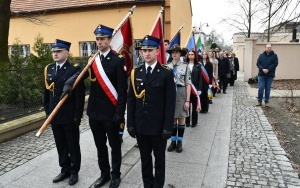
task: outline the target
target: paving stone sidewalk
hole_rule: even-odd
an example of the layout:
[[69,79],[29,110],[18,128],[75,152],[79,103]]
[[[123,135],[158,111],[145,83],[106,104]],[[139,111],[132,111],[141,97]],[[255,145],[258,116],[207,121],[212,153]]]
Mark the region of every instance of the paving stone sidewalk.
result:
[[[0,144],[0,176],[23,164],[36,157],[50,150],[55,147],[54,139],[50,125],[45,131],[39,138],[34,135],[38,132],[36,131],[32,131],[6,142]],[[86,113],[84,114],[80,128],[80,134],[90,129],[87,118]]]
[[298,174],[294,172],[291,164],[279,142],[271,126],[260,107],[254,107],[257,101],[255,97],[249,96],[248,89],[249,85],[245,82],[241,81],[243,75],[240,73],[239,78],[234,87],[232,121],[231,129],[230,148],[228,169],[227,188],[236,187],[251,187],[256,188],[279,187],[285,187],[292,188],[300,187],[300,181],[298,178]]

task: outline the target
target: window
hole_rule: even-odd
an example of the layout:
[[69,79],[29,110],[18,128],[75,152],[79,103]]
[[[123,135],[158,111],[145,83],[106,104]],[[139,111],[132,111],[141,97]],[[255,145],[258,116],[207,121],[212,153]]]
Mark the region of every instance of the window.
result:
[[81,42],[79,43],[80,49],[80,55],[83,57],[87,57],[97,52],[97,47],[96,42],[92,41],[94,42],[89,41],[91,42]]
[[22,57],[26,57],[30,55],[30,45],[26,44],[28,45],[9,45],[9,54],[10,56],[15,55],[20,55]]

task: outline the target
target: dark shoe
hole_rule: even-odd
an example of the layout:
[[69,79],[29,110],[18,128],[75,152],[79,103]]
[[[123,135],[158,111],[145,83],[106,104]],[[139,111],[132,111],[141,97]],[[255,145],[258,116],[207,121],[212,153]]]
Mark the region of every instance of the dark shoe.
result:
[[197,126],[197,124],[192,124],[191,127],[193,128]]
[[167,150],[169,152],[171,152],[175,150],[176,148],[176,141],[172,141],[170,145]]
[[139,148],[139,146],[137,142],[134,146],[134,147]]
[[111,179],[111,177],[109,176],[105,177],[101,177],[98,179],[97,180],[95,184],[94,183],[94,188],[98,188],[101,187]]
[[215,97],[215,93],[213,93],[213,97]]
[[186,127],[190,127],[190,124],[186,124]]
[[226,91],[223,91],[223,94],[226,94]]
[[213,101],[211,100],[209,100],[209,104],[213,104]]
[[117,179],[112,179],[110,183],[109,188],[118,188],[120,184],[121,180],[120,178],[115,178]]
[[74,175],[71,175],[69,179],[69,184],[70,186],[75,185],[78,181],[78,174]]
[[219,91],[218,89],[217,93],[221,93],[220,89]]
[[61,173],[53,179],[53,183],[56,183],[61,181],[69,177],[70,175],[70,173]]
[[183,149],[182,148],[182,142],[179,142],[178,140],[176,150],[177,153],[181,153]]
[[262,102],[259,102],[255,105],[258,106],[262,106]]

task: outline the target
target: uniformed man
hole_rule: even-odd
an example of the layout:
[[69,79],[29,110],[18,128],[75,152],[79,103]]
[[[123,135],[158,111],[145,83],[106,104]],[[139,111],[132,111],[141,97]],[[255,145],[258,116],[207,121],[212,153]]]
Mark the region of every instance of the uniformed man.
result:
[[[80,169],[81,159],[79,140],[79,127],[83,112],[85,93],[84,83],[80,82],[77,88],[71,92],[72,94],[58,111],[51,123],[54,137],[59,157],[59,164],[61,168],[61,173],[52,180],[55,183],[59,182],[70,176],[69,181],[69,185],[73,185],[77,183],[78,179],[78,173]],[[69,51],[71,43],[57,39],[55,44],[52,49],[52,55],[55,62],[45,67],[45,79],[44,106],[47,117],[51,113],[58,103],[62,94],[65,81],[79,70],[68,61]]]
[[[134,69],[131,74],[130,85],[128,93],[127,106],[127,122],[128,132],[132,138],[136,136],[140,151],[142,166],[142,171],[143,183],[145,188],[162,188],[165,181],[165,154],[167,139],[171,137],[175,106],[175,97],[176,93],[173,72],[167,67],[160,64],[157,60],[157,56],[159,52],[158,48],[161,40],[152,36],[146,35],[142,41],[142,55],[145,63],[139,67]],[[154,152],[155,160],[155,176],[153,173],[152,151]]]
[[[110,44],[113,32],[113,29],[103,25],[98,25],[94,32],[98,49],[100,53],[96,55],[95,60],[92,64],[89,73],[90,73],[89,78],[91,82],[90,89],[90,94],[87,109],[87,114],[89,117],[89,123],[94,139],[98,154],[98,164],[101,171],[101,175],[94,184],[94,188],[101,187],[109,181],[110,181],[109,188],[115,188],[119,187],[121,181],[120,177],[121,173],[120,170],[122,157],[121,152],[121,142],[119,132],[120,126],[124,125],[124,118],[127,96],[127,75],[125,63],[125,58],[121,55],[110,49]],[[77,72],[66,82],[62,96],[66,93],[68,93],[79,73]],[[110,167],[108,153],[108,149],[106,145],[107,139],[111,148],[111,160],[112,170],[110,173]]]

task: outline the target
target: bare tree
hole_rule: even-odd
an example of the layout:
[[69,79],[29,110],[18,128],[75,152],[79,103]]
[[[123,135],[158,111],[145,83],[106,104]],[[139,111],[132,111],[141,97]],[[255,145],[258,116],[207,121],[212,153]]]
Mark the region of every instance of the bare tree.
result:
[[252,21],[254,16],[260,11],[259,0],[239,0],[235,1],[231,1],[232,6],[237,6],[238,8],[238,12],[232,15],[230,15],[230,17],[223,19],[222,18],[222,22],[224,22],[228,24],[232,27],[240,31],[248,38],[250,38],[251,34],[252,26]]
[[10,9],[11,0],[0,0],[0,67],[2,67],[7,63],[9,62],[8,51],[8,42],[9,28],[11,12]]
[[300,1],[298,0],[260,0],[263,5],[264,5],[263,9],[262,14],[263,15],[261,21],[262,26],[267,25],[266,29],[267,31],[267,42],[269,42],[272,34],[282,30],[282,28],[286,26],[286,24],[292,21],[295,22],[299,20],[300,13],[299,12],[299,7]]

